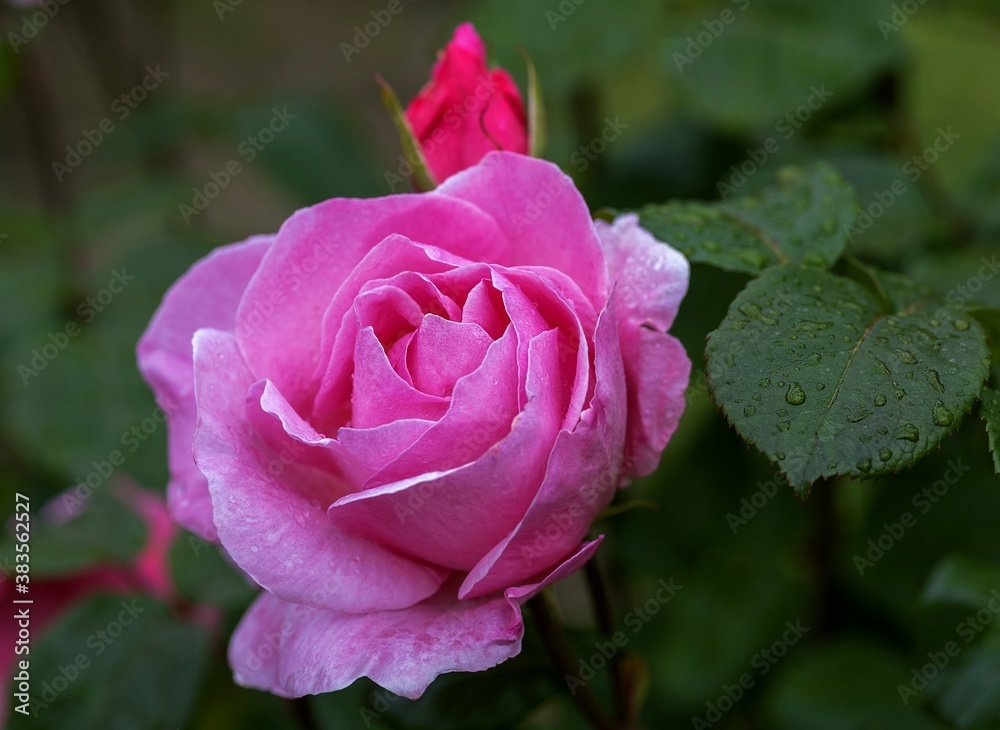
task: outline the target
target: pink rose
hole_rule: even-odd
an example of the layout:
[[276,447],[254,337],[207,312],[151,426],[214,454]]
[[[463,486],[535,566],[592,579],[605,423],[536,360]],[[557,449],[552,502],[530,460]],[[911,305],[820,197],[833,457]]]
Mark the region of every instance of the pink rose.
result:
[[[161,496],[119,479],[113,486],[117,495],[146,522],[147,539],[143,548],[130,565],[105,565],[57,578],[32,578],[28,596],[33,602],[31,608],[31,630],[35,636],[75,604],[96,593],[150,594],[164,600],[173,594],[167,557],[170,545],[177,530],[170,520]],[[9,711],[7,705],[11,694],[8,690],[18,657],[13,653],[18,630],[10,602],[18,596],[14,593],[14,580],[11,576],[0,582],[0,603],[5,609],[0,619],[0,683],[4,689],[0,699],[0,730]],[[67,506],[78,503],[73,499],[57,499],[48,504],[33,520],[45,520],[58,525],[74,516]]]
[[341,689],[364,675],[395,693],[416,699],[440,672],[484,670],[517,654],[524,630],[519,606],[544,586],[576,570],[593,554],[601,538],[583,543],[588,528],[625,477],[652,471],[681,414],[690,364],[679,342],[667,333],[688,284],[687,260],[640,228],[634,215],[596,224],[571,180],[548,161],[495,151],[431,192],[363,200],[334,199],[295,213],[276,234],[220,248],[195,265],[169,291],[138,346],[139,366],[161,402],[178,404],[168,416],[172,478],[168,498],[174,518],[207,539],[217,539],[236,563],[264,589],[231,638],[229,657],[238,683],[292,697]]
[[503,69],[488,69],[485,46],[471,23],[464,23],[456,29],[454,36],[434,67],[431,80],[408,106],[406,115],[434,177],[442,181],[457,172],[475,164],[488,152],[499,149],[525,154],[528,150],[527,120],[521,96],[510,75]]

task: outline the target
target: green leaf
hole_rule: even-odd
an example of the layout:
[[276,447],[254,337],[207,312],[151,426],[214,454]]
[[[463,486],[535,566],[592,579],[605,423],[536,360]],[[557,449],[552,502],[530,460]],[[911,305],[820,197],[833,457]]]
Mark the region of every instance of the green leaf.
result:
[[983,643],[966,649],[955,661],[943,670],[937,682],[932,682],[927,689],[939,714],[959,728],[974,728],[978,730],[996,730],[1000,721],[1000,641],[995,637],[985,637]]
[[[845,0],[835,3],[804,3],[793,0],[735,0],[710,13],[703,4],[692,4],[689,23],[675,25],[676,31],[666,43],[662,52],[663,64],[675,85],[681,109],[729,130],[771,134],[781,146],[799,132],[803,123],[846,103],[899,57],[902,46],[898,33],[884,35],[878,24],[892,13],[889,0]],[[831,98],[806,106],[812,87],[824,88]]]
[[176,620],[162,604],[150,598],[100,595],[79,603],[36,638],[31,648],[31,694],[35,713],[30,726],[39,730],[74,728],[81,730],[125,730],[131,728],[184,728],[206,660],[206,640],[200,627]]
[[980,560],[965,556],[953,556],[943,560],[935,567],[924,588],[920,598],[921,602],[929,605],[940,604],[960,605],[978,609],[986,605],[992,598],[1000,583],[1000,564]]
[[[817,479],[836,475],[869,476],[897,471],[916,462],[955,428],[977,399],[990,367],[985,333],[972,317],[928,299],[919,299],[902,310],[885,313],[871,292],[851,280],[821,271],[791,265],[768,269],[737,296],[721,326],[709,335],[706,353],[709,382],[713,395],[741,436],[777,463],[801,494]],[[896,282],[892,291],[906,291]]]
[[676,247],[693,262],[710,264],[726,270],[755,274],[776,264],[799,263],[827,269],[839,258],[847,246],[847,228],[855,220],[857,201],[855,192],[832,167],[823,162],[808,168],[784,168],[778,172],[777,181],[756,194],[718,203],[676,202],[646,206],[639,211],[642,224],[660,239]]
[[[97,565],[128,564],[139,552],[147,541],[147,530],[144,521],[116,496],[108,492],[106,485],[103,490],[95,491],[85,503],[80,501],[69,491],[61,499],[68,500],[65,505],[72,517],[66,522],[45,521],[40,514],[33,515],[31,542],[31,575],[35,578],[59,577],[75,574]],[[11,543],[6,543],[0,554],[13,555],[14,551]]]
[[980,410],[980,415],[986,425],[990,450],[993,456],[995,472],[1000,475],[1000,392],[988,388],[983,392]]

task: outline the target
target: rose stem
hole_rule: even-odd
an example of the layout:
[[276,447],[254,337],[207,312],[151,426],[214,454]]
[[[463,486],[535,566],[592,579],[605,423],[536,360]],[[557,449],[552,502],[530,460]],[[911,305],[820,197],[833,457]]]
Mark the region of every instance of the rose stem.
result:
[[[599,567],[595,556],[585,563],[584,570],[585,576],[599,631],[605,638],[614,643],[615,624],[607,584]],[[616,655],[609,660],[613,699],[617,716],[626,726],[630,726],[633,720],[630,716],[631,705],[627,683]]]
[[[559,672],[565,676],[573,676],[576,671],[576,663],[559,621],[552,606],[548,591],[544,591],[528,602],[545,644]],[[602,730],[618,730],[619,726],[604,710],[591,690],[585,684],[577,686],[573,697],[580,709],[595,729]]]

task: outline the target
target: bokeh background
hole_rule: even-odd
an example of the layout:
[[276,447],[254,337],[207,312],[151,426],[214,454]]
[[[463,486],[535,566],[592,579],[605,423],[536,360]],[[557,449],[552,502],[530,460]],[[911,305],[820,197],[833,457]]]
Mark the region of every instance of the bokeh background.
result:
[[[720,186],[772,136],[780,147],[750,173],[740,193],[766,185],[781,166],[826,158],[857,186],[864,207],[899,179],[906,188],[851,246],[856,256],[912,275],[946,295],[1000,250],[1000,10],[994,0],[726,0],[719,2],[632,0],[489,0],[481,2],[401,2],[402,10],[347,61],[342,48],[387,2],[308,2],[51,0],[47,10],[4,6],[0,14],[0,401],[0,517],[12,515],[15,491],[30,495],[35,517],[33,581],[63,581],[106,564],[130,565],[150,530],[115,497],[136,484],[161,495],[167,480],[164,429],[135,366],[134,345],[166,289],[190,264],[218,245],[276,229],[295,209],[334,196],[372,196],[392,193],[385,174],[398,168],[399,144],[372,77],[379,72],[406,101],[418,91],[458,21],[473,20],[496,59],[526,88],[522,46],[538,66],[549,123],[547,156],[574,177],[593,209],[627,208],[671,198],[718,198]],[[988,622],[930,683],[904,704],[898,691],[1000,587],[1000,484],[991,467],[983,424],[973,416],[920,466],[890,479],[828,483],[803,504],[768,463],[730,431],[705,390],[701,364],[705,335],[717,325],[746,277],[696,266],[676,328],[695,364],[687,411],[657,473],[622,496],[658,505],[622,513],[596,526],[608,538],[598,557],[612,589],[614,618],[630,639],[626,650],[649,672],[644,719],[648,728],[1000,728],[1000,621]],[[485,674],[445,676],[419,702],[387,701],[365,680],[340,693],[295,703],[233,686],[225,660],[225,641],[253,594],[213,549],[178,532],[165,552],[171,588],[139,590],[147,613],[100,654],[88,640],[117,617],[121,598],[90,592],[33,639],[33,692],[82,651],[92,660],[32,721],[9,720],[11,728],[578,728],[584,725],[530,628],[523,656]],[[557,586],[559,605],[581,657],[593,656],[598,638],[579,578]],[[37,514],[47,500],[91,478],[91,495],[74,522],[46,528]],[[853,560],[908,510],[917,522],[861,575]],[[204,208],[186,219],[182,209],[233,158],[243,168]],[[915,182],[903,167],[943,130],[960,135]],[[270,122],[276,107],[295,116],[249,163],[239,146]],[[818,89],[831,93],[786,139],[780,123]],[[592,161],[581,156],[612,122],[621,132]],[[67,145],[81,153],[106,117],[113,125],[77,164],[67,164]],[[103,303],[85,305],[123,271],[134,279]],[[911,500],[938,481],[946,487],[924,514]],[[684,586],[668,604],[655,604],[660,580]],[[976,298],[1000,307],[1000,278],[992,279]],[[786,621],[808,628],[801,640],[785,642]],[[110,477],[101,468],[115,450],[124,456]],[[652,600],[657,610],[635,624],[635,609]],[[147,78],[145,99],[120,99]],[[590,684],[606,695],[606,668]],[[952,485],[944,481],[955,462],[964,466]],[[729,703],[744,673],[752,682]],[[70,322],[80,330],[57,347]],[[147,67],[166,73],[154,84]]]

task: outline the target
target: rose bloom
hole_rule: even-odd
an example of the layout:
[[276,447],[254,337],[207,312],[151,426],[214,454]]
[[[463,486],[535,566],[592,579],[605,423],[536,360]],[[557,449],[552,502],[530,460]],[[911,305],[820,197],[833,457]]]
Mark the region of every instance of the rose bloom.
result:
[[489,69],[484,45],[471,23],[464,23],[457,28],[452,39],[433,68],[432,79],[411,102],[406,111],[406,116],[417,139],[432,174],[438,182],[476,163],[490,151],[501,149],[525,154],[528,150],[527,120],[521,96],[509,73],[502,69]]
[[[120,478],[111,487],[127,506],[145,521],[147,532],[146,543],[130,564],[116,564],[100,565],[62,576],[32,577],[26,597],[15,593],[15,572],[0,582],[0,604],[5,607],[0,619],[0,683],[5,690],[0,695],[0,730],[4,727],[9,711],[11,678],[15,675],[18,661],[31,656],[15,654],[15,643],[19,630],[14,609],[22,608],[11,603],[15,598],[31,598],[30,613],[32,640],[36,640],[44,628],[76,604],[97,593],[150,594],[162,599],[172,597],[174,590],[169,574],[168,557],[169,547],[177,531],[168,514],[162,497]],[[66,499],[54,499],[31,519],[46,521],[58,525],[74,517],[73,511],[80,501],[69,492]]]
[[179,523],[221,546],[264,590],[235,630],[228,655],[238,683],[290,697],[338,690],[365,675],[396,694],[416,699],[440,672],[485,670],[519,653],[523,630],[520,605],[544,587],[576,570],[596,551],[600,538],[584,543],[589,526],[627,477],[652,472],[682,412],[691,363],[669,329],[689,281],[686,259],[639,227],[635,214],[595,223],[573,182],[550,162],[495,151],[431,192],[370,199],[333,199],[295,213],[274,236],[261,236],[216,250],[195,265],[169,290],[138,346],[139,366],[161,402],[178,404],[169,415],[170,509]]

